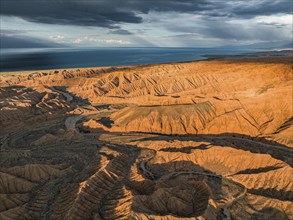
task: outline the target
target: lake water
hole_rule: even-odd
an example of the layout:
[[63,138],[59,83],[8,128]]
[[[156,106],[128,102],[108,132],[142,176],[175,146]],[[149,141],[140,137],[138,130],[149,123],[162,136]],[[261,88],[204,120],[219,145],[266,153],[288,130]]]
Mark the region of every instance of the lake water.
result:
[[204,55],[230,55],[248,52],[256,52],[251,50],[233,50],[209,48],[97,48],[93,49],[71,48],[45,48],[41,49],[1,49],[0,56],[0,72],[9,71],[40,70],[49,69],[72,68],[107,66],[140,65],[138,64],[152,64],[189,61],[205,59]]

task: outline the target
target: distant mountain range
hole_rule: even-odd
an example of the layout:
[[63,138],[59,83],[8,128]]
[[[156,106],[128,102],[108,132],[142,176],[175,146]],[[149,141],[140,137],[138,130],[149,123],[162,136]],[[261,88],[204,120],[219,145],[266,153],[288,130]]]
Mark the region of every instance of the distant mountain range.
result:
[[42,40],[37,38],[19,37],[12,36],[0,35],[1,39],[0,44],[0,48],[47,48],[62,47],[66,47],[66,46],[47,40]]
[[293,48],[293,43],[291,42],[286,42],[282,41],[284,42],[265,42],[252,44],[246,45],[235,46],[233,45],[228,45],[219,47],[217,48],[226,49],[260,49],[265,50],[282,49]]

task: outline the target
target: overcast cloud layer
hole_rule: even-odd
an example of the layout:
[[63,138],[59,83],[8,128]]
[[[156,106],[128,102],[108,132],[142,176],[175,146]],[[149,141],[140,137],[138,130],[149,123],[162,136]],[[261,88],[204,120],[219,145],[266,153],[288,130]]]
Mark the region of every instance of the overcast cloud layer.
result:
[[[87,0],[83,1],[71,0],[1,0],[1,36],[16,38],[25,37],[40,38],[58,43],[73,45],[93,45],[97,46],[110,45],[117,46],[121,45],[136,46],[217,46],[225,44],[243,44],[263,42],[289,42],[292,38],[292,0],[286,0],[167,0]],[[31,28],[35,31],[26,31]],[[48,33],[49,28],[52,32]]]

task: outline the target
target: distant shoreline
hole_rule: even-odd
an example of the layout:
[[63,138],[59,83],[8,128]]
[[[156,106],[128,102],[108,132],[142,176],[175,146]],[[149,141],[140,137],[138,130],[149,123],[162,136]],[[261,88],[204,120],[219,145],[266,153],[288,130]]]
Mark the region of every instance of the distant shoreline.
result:
[[271,57],[283,57],[292,56],[293,54],[293,48],[291,49],[285,48],[287,49],[281,50],[272,50],[261,52],[247,53],[232,55],[205,55],[206,58],[210,60],[216,60],[231,59],[235,59],[252,58]]

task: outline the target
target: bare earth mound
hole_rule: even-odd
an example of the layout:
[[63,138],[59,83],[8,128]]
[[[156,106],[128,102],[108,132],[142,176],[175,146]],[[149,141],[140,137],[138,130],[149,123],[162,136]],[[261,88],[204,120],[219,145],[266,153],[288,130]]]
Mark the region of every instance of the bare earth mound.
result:
[[206,61],[187,63],[152,65],[148,66],[41,71],[14,75],[1,73],[0,98],[1,147],[0,152],[0,219],[207,219],[293,219],[292,149],[293,145],[293,89],[292,64],[278,60],[271,62],[252,60],[238,61]]

